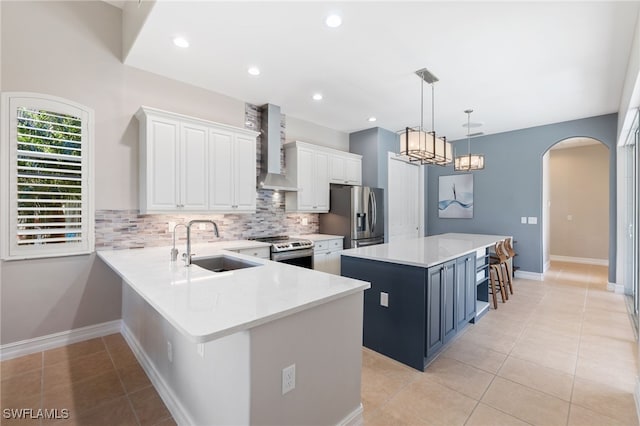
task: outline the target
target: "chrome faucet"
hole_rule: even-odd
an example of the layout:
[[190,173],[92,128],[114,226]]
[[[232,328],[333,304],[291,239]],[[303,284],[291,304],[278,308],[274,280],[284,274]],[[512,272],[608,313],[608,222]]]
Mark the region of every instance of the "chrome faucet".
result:
[[173,244],[171,252],[171,262],[173,262],[177,261],[178,254],[178,250],[176,248],[176,229],[180,226],[184,226],[186,230],[187,229],[187,225],[183,223],[179,223],[174,226],[173,231]]
[[190,237],[191,233],[191,226],[196,223],[211,223],[214,228],[215,237],[219,237],[219,233],[217,225],[214,221],[210,220],[192,220],[186,225],[187,231],[187,244],[186,253],[183,253],[183,258],[185,262],[185,266],[191,266],[191,259],[193,255],[191,252],[191,241]]

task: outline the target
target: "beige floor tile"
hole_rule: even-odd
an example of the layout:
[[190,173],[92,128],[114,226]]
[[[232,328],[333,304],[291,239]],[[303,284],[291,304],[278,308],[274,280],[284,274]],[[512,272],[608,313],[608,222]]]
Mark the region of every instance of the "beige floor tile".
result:
[[619,339],[608,337],[588,335],[584,335],[581,339],[578,355],[582,358],[597,360],[604,362],[607,361],[615,363],[618,360],[633,362],[638,359],[638,347],[637,343]]
[[569,336],[565,333],[547,332],[534,329],[527,329],[519,338],[518,343],[536,345],[541,348],[549,347],[559,351],[575,354],[577,355],[579,346],[580,339],[579,336]]
[[530,361],[545,367],[561,371],[567,374],[574,375],[577,362],[577,355],[548,348],[542,348],[535,344],[521,342],[516,344],[510,355],[525,360]]
[[126,397],[120,397],[90,409],[80,414],[71,415],[68,420],[51,423],[57,426],[67,425],[90,426],[138,426],[138,422],[134,413]]
[[373,369],[377,372],[402,381],[407,381],[415,379],[421,376],[421,372],[383,355],[366,348],[363,348],[363,354],[362,365]]
[[517,340],[517,336],[501,334],[499,331],[495,331],[487,332],[483,330],[481,331],[475,331],[471,330],[460,338],[467,342],[471,342],[477,345],[508,355],[515,345]]
[[461,362],[447,357],[438,357],[425,371],[422,380],[426,379],[434,381],[449,388],[457,391],[476,400],[479,400],[495,376],[494,375]]
[[132,365],[139,364],[132,350],[126,344],[123,346],[108,346],[107,350],[114,364],[118,369],[126,367]]
[[498,373],[499,376],[520,384],[565,400],[570,401],[573,384],[573,376],[554,369],[547,368],[532,362],[509,356]]
[[422,380],[418,382],[413,382],[403,389],[386,404],[385,412],[395,418],[410,424],[417,424],[444,425],[451,426],[464,424],[476,405],[476,401],[437,383],[429,380]]
[[397,416],[384,410],[376,410],[368,413],[366,408],[363,415],[363,425],[366,426],[426,426],[430,423],[418,418],[412,417],[406,413],[399,413]]
[[105,350],[105,346],[101,338],[96,338],[85,341],[50,350],[44,352],[44,365],[66,361]]
[[139,364],[132,364],[117,370],[118,374],[120,377],[127,393],[131,393],[151,385],[151,383],[148,378],[146,374],[142,368]]
[[28,372],[13,376],[7,379],[1,380],[1,395],[2,405],[6,407],[17,407],[18,402],[29,398],[35,395],[40,395],[41,392],[42,370],[34,370]]
[[439,356],[444,357],[451,358],[480,369],[494,374],[499,370],[507,356],[507,355],[475,344],[475,343],[460,339],[454,343]]
[[155,424],[162,420],[171,416],[164,403],[154,388],[151,386],[128,395],[141,426],[150,426]]
[[0,380],[8,379],[13,376],[25,373],[34,370],[42,368],[42,353],[40,352],[33,354],[0,362]]
[[585,336],[589,335],[612,338],[631,342],[635,341],[635,336],[631,326],[612,326],[612,324],[607,322],[599,321],[597,323],[584,321],[582,329],[582,335]]
[[577,363],[576,372],[576,377],[578,377],[607,385],[625,391],[634,392],[635,386],[635,374],[629,374],[632,369],[624,365],[618,365],[614,362],[605,362],[591,359],[579,358]]
[[616,420],[575,404],[571,404],[569,418],[568,426],[629,426],[623,423]]
[[502,412],[480,402],[464,426],[525,426],[529,424],[512,416]]
[[43,400],[43,406],[51,408],[68,408],[75,418],[85,411],[124,395],[124,390],[118,376],[115,371],[112,371],[98,376],[71,384],[66,384],[52,387],[44,393]]
[[[25,412],[17,411],[14,410],[31,409],[35,413],[38,409],[42,408],[41,403],[41,396],[39,392],[22,398],[18,398],[14,395],[8,395],[5,397],[0,398],[0,424],[5,425],[18,425],[22,426],[29,425],[39,425],[41,420],[30,418],[33,417]],[[4,411],[8,409],[8,413]]]
[[114,349],[129,348],[128,344],[124,338],[121,333],[116,333],[102,337],[104,343],[108,349]]
[[560,399],[499,377],[496,377],[482,399],[482,402],[492,407],[532,424],[549,426],[554,425],[566,425],[568,417],[569,403]]
[[177,424],[173,418],[171,417],[168,418],[163,420],[155,424],[154,426],[177,426]]
[[365,410],[374,410],[380,407],[401,389],[407,385],[409,381],[401,378],[387,375],[371,367],[363,366],[361,380],[361,399]]
[[610,417],[627,425],[637,425],[638,421],[633,393],[627,392],[595,382],[576,377],[574,384],[574,388],[572,398],[572,403],[594,411],[602,415]]
[[44,383],[45,393],[51,386],[55,386],[65,383],[72,383],[115,370],[113,364],[106,350],[91,354],[76,358],[71,361],[63,361],[58,363],[46,365],[44,371]]

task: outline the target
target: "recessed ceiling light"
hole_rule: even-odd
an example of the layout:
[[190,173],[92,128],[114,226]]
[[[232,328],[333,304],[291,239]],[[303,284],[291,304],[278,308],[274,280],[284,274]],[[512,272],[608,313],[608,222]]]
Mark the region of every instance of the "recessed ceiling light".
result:
[[372,116],[367,119],[368,122],[373,122],[377,121],[377,118]]
[[173,38],[173,43],[177,46],[182,48],[186,48],[189,47],[189,43],[188,40],[183,37],[178,37],[180,36]]
[[253,66],[248,68],[248,73],[253,76],[261,75],[260,74],[260,69],[257,67]]
[[319,101],[323,99],[323,95],[320,93],[315,93],[315,95],[314,93],[312,97],[313,99],[314,100]]
[[327,26],[331,28],[335,28],[339,27],[342,23],[342,19],[340,15],[334,14],[330,14],[325,20],[326,27]]

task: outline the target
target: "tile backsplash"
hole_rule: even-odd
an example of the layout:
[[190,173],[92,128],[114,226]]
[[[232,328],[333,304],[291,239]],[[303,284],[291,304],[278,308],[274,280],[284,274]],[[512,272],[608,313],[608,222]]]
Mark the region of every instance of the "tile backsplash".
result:
[[[193,243],[243,239],[261,236],[318,233],[318,214],[292,214],[284,211],[284,193],[265,190],[258,190],[257,209],[255,214],[157,214],[141,215],[138,210],[96,210],[95,227],[96,250],[112,248],[117,249],[139,248],[171,245],[173,234],[169,227],[170,223],[185,223],[194,219],[211,219],[218,225],[220,238],[216,238],[210,226],[203,230],[192,228],[192,239]],[[186,236],[185,227],[179,227],[176,234],[177,240],[184,240]],[[307,220],[307,225],[303,225],[303,219]]]
[[[284,193],[270,190],[257,190],[257,213],[245,214],[153,214],[141,215],[138,210],[97,210],[95,214],[95,250],[137,248],[172,245],[173,234],[169,224],[185,223],[194,219],[211,219],[219,226],[220,238],[216,238],[209,226],[204,230],[192,228],[192,239],[193,243],[243,239],[261,236],[306,234],[318,232],[319,226],[318,214],[294,214],[285,212]],[[245,127],[254,130],[260,130],[260,113],[258,105],[245,104]],[[260,172],[260,159],[261,137],[257,137],[256,177]],[[186,231],[184,227],[179,227],[176,234],[176,240],[186,240]],[[281,139],[284,143],[286,120],[283,114],[281,125]],[[281,153],[281,163],[285,156]]]

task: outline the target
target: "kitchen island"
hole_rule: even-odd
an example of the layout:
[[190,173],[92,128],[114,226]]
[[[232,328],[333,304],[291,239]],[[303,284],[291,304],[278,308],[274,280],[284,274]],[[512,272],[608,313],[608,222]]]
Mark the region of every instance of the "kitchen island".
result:
[[448,342],[470,322],[474,322],[488,311],[488,249],[506,236],[450,233],[346,250],[341,253],[341,272],[343,276],[369,281],[372,287],[364,293],[363,343],[367,347],[422,371],[442,351]]
[[[361,414],[360,383],[363,291],[369,287],[369,283],[288,265],[233,252],[258,246],[262,243],[242,241],[193,245],[194,262],[201,258],[224,256],[250,266],[243,269],[214,272],[195,265],[186,268],[182,261],[170,262],[169,247],[116,251],[99,251],[98,256],[122,277],[123,283],[122,319],[123,334],[168,407],[179,424],[344,424]],[[283,369],[295,365],[295,388],[285,394],[283,390]]]

